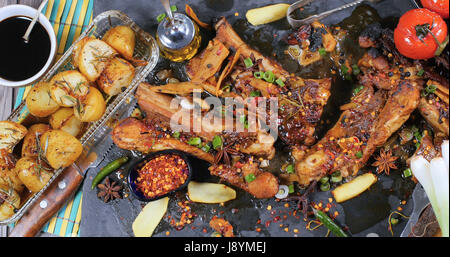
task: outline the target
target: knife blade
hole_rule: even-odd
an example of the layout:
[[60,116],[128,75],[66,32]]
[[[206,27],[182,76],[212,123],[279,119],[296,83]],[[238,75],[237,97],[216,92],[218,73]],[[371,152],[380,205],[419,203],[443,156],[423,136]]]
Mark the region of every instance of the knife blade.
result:
[[[78,160],[71,166],[65,169],[53,182],[39,198],[34,203],[15,225],[8,237],[30,237],[34,236],[41,231],[42,227],[47,223],[50,218],[54,216],[75,193],[83,181],[87,172],[91,168],[96,168],[105,158],[114,145],[109,133],[105,133],[98,143],[84,146],[84,151]],[[103,153],[99,159],[97,155],[97,152]]]
[[420,184],[417,184],[412,194],[412,196],[414,207],[411,215],[405,227],[400,236],[401,237],[406,237],[410,234],[412,229],[417,222],[420,216],[420,215],[423,211],[428,205],[429,204],[429,200],[424,189],[423,188]]

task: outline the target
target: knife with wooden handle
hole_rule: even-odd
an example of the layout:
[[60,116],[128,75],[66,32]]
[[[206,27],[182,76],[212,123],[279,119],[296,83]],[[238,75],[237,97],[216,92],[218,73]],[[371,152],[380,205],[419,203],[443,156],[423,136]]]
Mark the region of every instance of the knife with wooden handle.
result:
[[[58,176],[38,199],[31,205],[27,211],[17,223],[9,235],[11,237],[31,237],[40,232],[43,227],[71,198],[75,193],[83,181],[88,169],[99,165],[107,155],[113,144],[112,139],[106,133],[105,137],[99,142],[98,147],[93,147],[89,150],[86,146],[82,155],[75,164],[67,168]],[[103,154],[102,158],[97,158],[97,154],[93,151],[94,149],[98,152],[102,152]]]

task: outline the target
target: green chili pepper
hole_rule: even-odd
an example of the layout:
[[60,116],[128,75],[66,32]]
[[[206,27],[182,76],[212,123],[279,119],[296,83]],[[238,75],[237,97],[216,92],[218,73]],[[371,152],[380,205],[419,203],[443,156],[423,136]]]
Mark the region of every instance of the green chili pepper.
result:
[[348,237],[348,235],[327,215],[323,212],[319,210],[313,208],[314,215],[336,236],[339,237]]
[[119,168],[128,161],[129,157],[125,156],[112,161],[102,168],[95,177],[92,182],[91,189],[93,189],[107,176]]

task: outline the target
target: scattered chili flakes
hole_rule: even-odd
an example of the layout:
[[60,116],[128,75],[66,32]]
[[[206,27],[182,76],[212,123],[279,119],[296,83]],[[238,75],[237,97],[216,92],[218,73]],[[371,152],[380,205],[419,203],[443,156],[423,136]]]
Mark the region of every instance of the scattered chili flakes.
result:
[[141,168],[138,171],[138,176],[135,182],[138,190],[140,190],[146,197],[151,198],[163,195],[176,189],[185,183],[188,177],[189,170],[187,164],[181,156],[174,154],[164,154],[150,160]]
[[222,218],[218,218],[217,216],[214,216],[209,223],[210,226],[216,231],[220,233],[225,237],[234,237],[233,228],[231,224],[229,222]]

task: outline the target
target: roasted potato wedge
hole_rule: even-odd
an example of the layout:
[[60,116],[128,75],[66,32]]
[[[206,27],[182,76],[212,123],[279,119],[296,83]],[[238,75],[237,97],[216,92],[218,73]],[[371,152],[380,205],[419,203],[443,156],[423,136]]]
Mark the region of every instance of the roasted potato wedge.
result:
[[18,175],[19,179],[22,181],[26,188],[28,188],[32,192],[39,192],[47,183],[53,175],[53,170],[43,161],[38,161],[38,159],[33,157],[23,157],[18,160],[15,167],[15,171]]
[[91,39],[91,37],[86,37],[82,39],[75,44],[72,55],[72,62],[74,66],[74,67],[78,68],[79,64],[78,65],[79,58],[81,51],[81,50],[85,43]]
[[103,40],[111,46],[125,58],[131,60],[133,57],[135,46],[135,33],[130,27],[126,26],[117,26],[112,28],[105,33]]
[[150,202],[145,206],[139,214],[134,221],[132,225],[132,229],[135,237],[150,237],[166,213],[169,201],[169,197],[166,197],[161,199]]
[[88,94],[85,99],[81,104],[74,107],[74,112],[76,117],[83,122],[89,122],[96,121],[100,119],[104,113],[106,109],[106,103],[101,92],[95,87],[91,87]]
[[75,70],[67,70],[69,71],[64,71],[57,74],[51,79],[51,83],[50,94],[53,100],[57,102],[58,105],[65,107],[72,107],[76,105],[78,101],[85,98],[89,91],[89,83],[87,79],[79,71]]
[[0,121],[0,149],[4,149],[8,151],[8,152],[12,152],[13,149],[16,144],[25,136],[27,132],[27,128],[20,124],[15,122],[9,121]]
[[43,134],[40,141],[41,147],[43,149],[46,158],[48,162],[53,169],[65,168],[73,164],[78,158],[81,154],[83,149],[82,145],[79,140],[70,134],[64,131],[60,130],[50,130]]
[[236,198],[236,194],[235,190],[227,186],[222,184],[210,183],[204,183],[191,181],[188,185],[188,195],[191,200],[195,202],[208,203],[223,203],[232,200]]
[[0,220],[5,220],[13,216],[15,212],[15,209],[19,209],[21,201],[19,194],[14,190],[12,190],[6,186],[0,184],[0,199],[4,199],[3,200],[0,204]]
[[134,66],[125,60],[117,57],[112,59],[107,66],[100,76],[97,82],[98,87],[105,93],[111,96],[118,95],[131,84],[135,74],[135,70]]
[[60,129],[70,134],[75,137],[77,137],[80,133],[82,129],[83,124],[75,115],[74,110],[73,108],[69,108],[63,107],[49,117],[49,123],[53,129]]
[[59,104],[52,98],[50,92],[51,84],[46,82],[39,82],[34,86],[32,87],[25,100],[26,105],[31,114],[37,117],[46,117],[50,115],[56,111],[60,108]]
[[90,81],[96,81],[106,67],[109,62],[117,53],[114,49],[105,42],[101,40],[93,38],[88,38],[79,46],[80,48],[76,54],[77,60],[74,61],[82,74]]
[[21,154],[22,157],[37,157],[39,153],[38,154],[39,149],[37,143],[38,142],[37,138],[40,139],[41,135],[50,130],[50,126],[47,124],[36,124],[31,126],[28,130],[28,132],[24,138]]
[[13,167],[1,167],[0,165],[0,185],[3,185],[8,187],[11,186],[16,191],[21,193],[24,188],[24,186],[18,175],[15,171]]

